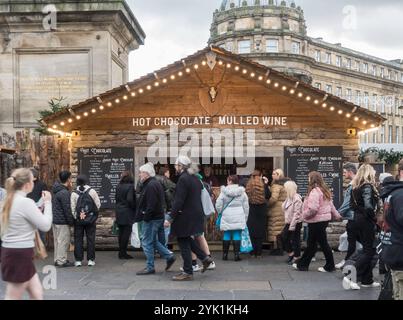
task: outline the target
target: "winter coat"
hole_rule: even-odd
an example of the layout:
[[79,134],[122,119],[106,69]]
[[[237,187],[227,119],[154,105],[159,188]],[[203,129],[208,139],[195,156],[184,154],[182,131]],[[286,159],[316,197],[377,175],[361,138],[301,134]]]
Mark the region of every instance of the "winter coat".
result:
[[393,270],[403,271],[403,254],[402,256],[403,248],[403,182],[397,181],[386,183],[380,197],[385,200],[385,218],[384,229],[385,237],[382,242],[383,244],[383,249],[381,253],[384,262]]
[[301,196],[297,193],[292,200],[288,198],[283,202],[282,208],[284,213],[285,223],[289,225],[289,231],[295,231],[296,226],[297,224],[302,222],[303,221],[302,216],[302,205],[303,205]]
[[163,187],[165,197],[165,201],[163,207],[165,212],[170,212],[172,207],[172,204],[174,197],[176,186],[176,184],[166,177],[162,175],[157,175],[156,178],[162,185]]
[[332,201],[325,198],[320,188],[316,187],[309,194],[306,198],[303,204],[303,220],[307,223],[330,222],[328,221],[343,219],[337,211]]
[[[84,192],[91,188],[91,189],[89,192],[89,194],[93,200],[98,210],[99,210],[101,206],[101,202],[99,197],[96,191],[89,186],[85,184],[84,188]],[[71,195],[71,207],[73,218],[75,219],[77,218],[77,214],[76,210],[77,202],[79,198],[79,194],[78,194],[75,192],[74,191]],[[77,187],[77,191],[80,192],[80,187]]]
[[282,207],[283,203],[287,199],[287,194],[284,187],[284,183],[288,180],[281,179],[272,183],[271,192],[271,197],[268,203],[268,222],[267,226],[268,236],[268,241],[273,242],[277,240],[277,236],[281,234],[285,226],[284,215]]
[[58,225],[70,225],[70,226],[74,225],[74,219],[72,214],[71,205],[70,198],[71,200],[71,195],[67,187],[57,181],[52,188],[52,204],[53,220],[53,224]]
[[135,221],[138,222],[143,221],[148,222],[156,220],[164,219],[165,216],[163,206],[165,202],[164,190],[161,183],[154,177],[151,177],[142,183],[142,189],[138,203],[138,208]]
[[[238,185],[229,185],[226,187],[224,186],[221,188],[221,192],[216,202],[216,206],[217,212],[222,213],[220,229],[221,231],[238,230],[244,230],[248,219],[249,211],[249,205],[248,198],[245,191],[245,188],[241,187]],[[223,212],[222,210],[225,208]]]
[[360,187],[352,190],[350,202],[350,206],[354,211],[354,219],[357,220],[366,219],[371,222],[376,223],[376,212],[378,204],[379,196],[374,187],[371,184],[367,183]]
[[205,218],[202,205],[201,198],[202,185],[199,180],[195,175],[191,175],[186,171],[181,173],[177,182],[173,205],[171,213],[171,216],[173,220],[171,227],[171,233],[179,238],[188,237],[204,232],[204,224]]
[[136,207],[134,185],[129,183],[119,183],[116,189],[116,224],[124,226],[131,225],[134,223],[136,212]]

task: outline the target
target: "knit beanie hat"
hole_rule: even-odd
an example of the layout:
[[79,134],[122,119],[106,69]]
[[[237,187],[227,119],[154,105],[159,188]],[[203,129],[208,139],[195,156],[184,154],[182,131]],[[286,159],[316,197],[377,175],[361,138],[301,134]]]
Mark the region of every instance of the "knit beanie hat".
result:
[[177,158],[177,159],[175,163],[177,165],[182,165],[188,168],[189,168],[192,163],[192,162],[189,158],[189,157],[181,155]]
[[150,162],[146,163],[145,165],[141,166],[139,170],[140,172],[144,172],[148,173],[150,177],[155,177],[156,173],[155,172],[154,165]]

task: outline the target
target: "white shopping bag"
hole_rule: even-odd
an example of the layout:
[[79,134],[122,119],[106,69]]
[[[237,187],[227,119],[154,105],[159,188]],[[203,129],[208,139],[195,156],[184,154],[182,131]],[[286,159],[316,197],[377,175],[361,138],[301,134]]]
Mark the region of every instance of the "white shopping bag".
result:
[[[348,239],[347,232],[346,232],[342,234],[339,239],[340,239],[338,250],[341,252],[347,252],[348,250]],[[356,250],[360,250],[363,248],[361,242],[360,244],[357,240],[356,245]]]
[[140,248],[141,246],[141,242],[139,232],[139,228],[138,223],[134,223],[132,227],[131,240],[131,246],[135,248]]

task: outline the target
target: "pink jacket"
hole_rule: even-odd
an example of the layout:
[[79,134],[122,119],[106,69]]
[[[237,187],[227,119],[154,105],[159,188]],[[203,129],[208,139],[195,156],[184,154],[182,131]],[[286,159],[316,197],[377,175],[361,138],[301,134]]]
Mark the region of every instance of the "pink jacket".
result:
[[284,213],[285,219],[285,223],[290,225],[289,230],[290,231],[295,231],[296,225],[301,222],[302,222],[302,205],[303,205],[301,197],[299,194],[296,194],[292,200],[288,198],[283,202],[282,207]]
[[325,199],[323,194],[319,187],[313,189],[305,200],[303,206],[303,217],[305,222],[310,223],[314,223],[323,222],[342,219],[340,215],[334,206],[333,202]]

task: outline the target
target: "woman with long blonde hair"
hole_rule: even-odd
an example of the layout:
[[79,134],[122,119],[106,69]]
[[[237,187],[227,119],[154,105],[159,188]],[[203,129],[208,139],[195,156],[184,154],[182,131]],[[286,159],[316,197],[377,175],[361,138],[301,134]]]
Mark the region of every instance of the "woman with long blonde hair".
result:
[[246,186],[246,193],[248,197],[249,205],[249,214],[247,223],[253,248],[251,254],[256,258],[262,258],[262,249],[263,243],[266,233],[267,211],[267,200],[271,198],[271,193],[268,184],[269,183],[267,178],[262,176],[261,171],[255,170],[252,174]]
[[[375,241],[376,227],[376,212],[379,199],[379,195],[375,185],[375,178],[376,172],[372,166],[368,164],[363,164],[359,169],[355,177],[352,182],[352,187],[353,187],[351,195],[350,206],[354,211],[354,217],[356,224],[360,241],[363,246],[363,249],[356,260],[355,267],[357,271],[357,279],[361,279],[362,287],[380,287],[379,283],[374,281],[373,276],[373,269],[371,263],[376,252],[374,245]],[[344,278],[344,281],[349,284],[349,288],[358,290],[360,288],[356,282],[353,282],[347,278]]]
[[34,181],[32,172],[28,169],[21,168],[14,171],[11,176],[6,182],[7,195],[1,213],[1,236],[2,240],[1,261],[1,270],[3,281],[7,282],[7,286],[5,300],[20,300],[26,290],[29,294],[31,299],[39,300],[43,300],[43,289],[38,276],[33,262],[35,242],[34,243],[36,229],[46,232],[50,230],[52,223],[52,209],[51,194],[48,192],[43,192],[44,209],[44,214],[39,210],[33,200],[27,198],[27,194],[33,191]]

